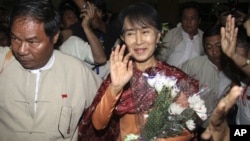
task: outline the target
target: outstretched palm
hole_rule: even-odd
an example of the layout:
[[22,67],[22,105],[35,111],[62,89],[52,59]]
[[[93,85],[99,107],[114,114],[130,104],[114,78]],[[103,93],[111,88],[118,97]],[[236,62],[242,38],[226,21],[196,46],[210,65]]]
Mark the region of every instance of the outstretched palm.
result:
[[124,86],[128,83],[131,78],[133,74],[133,67],[131,59],[130,61],[129,59],[131,55],[130,53],[124,56],[125,49],[125,45],[124,44],[121,48],[119,45],[114,49],[116,50],[112,51],[110,59],[110,71],[112,83],[111,82],[112,90],[113,91],[115,95],[116,94],[123,89]]
[[223,52],[229,57],[232,58],[236,53],[236,46],[237,34],[238,30],[239,29],[235,28],[235,18],[234,18],[230,15],[227,17],[226,26],[221,28],[221,43]]

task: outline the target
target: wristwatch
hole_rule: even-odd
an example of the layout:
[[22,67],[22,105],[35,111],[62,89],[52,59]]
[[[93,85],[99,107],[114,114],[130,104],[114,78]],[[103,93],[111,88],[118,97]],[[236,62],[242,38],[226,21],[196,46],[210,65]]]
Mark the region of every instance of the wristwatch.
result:
[[250,59],[247,58],[245,64],[241,66],[241,68],[245,67],[250,64]]

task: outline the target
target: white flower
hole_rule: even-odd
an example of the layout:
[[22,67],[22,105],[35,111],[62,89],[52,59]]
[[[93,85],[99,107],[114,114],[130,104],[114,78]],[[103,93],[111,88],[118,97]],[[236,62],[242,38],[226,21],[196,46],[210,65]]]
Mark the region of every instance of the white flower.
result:
[[167,88],[168,87],[172,87],[176,85],[177,79],[174,77],[167,77],[166,80],[167,78],[166,83]]
[[[144,76],[148,78],[147,81],[150,86],[155,88],[158,93],[161,91],[164,86],[167,87],[171,88],[176,85],[177,79],[174,77],[168,77],[164,75],[162,75],[158,73],[153,77],[152,77],[145,73],[143,73]],[[174,94],[176,94],[175,92]]]
[[175,103],[171,103],[169,107],[168,112],[172,115],[180,115],[183,111],[185,108],[182,107],[178,104],[174,102]]
[[197,114],[203,121],[207,119],[207,114],[206,113],[202,113],[196,112]]
[[155,77],[155,82],[154,86],[157,92],[160,92],[164,86],[166,86],[167,81],[167,77],[163,75],[160,75],[158,72]]
[[188,120],[185,122],[187,127],[190,131],[193,131],[196,127],[196,126],[193,120]]
[[139,135],[132,134],[128,134],[127,136],[126,134],[124,141],[136,141],[139,137]]
[[207,109],[205,105],[205,102],[201,99],[199,95],[192,95],[194,96],[190,96],[188,99],[190,109],[191,108],[195,111],[202,120],[206,120],[207,118]]
[[174,98],[177,96],[180,91],[180,90],[176,85],[172,87],[171,92],[171,97]]

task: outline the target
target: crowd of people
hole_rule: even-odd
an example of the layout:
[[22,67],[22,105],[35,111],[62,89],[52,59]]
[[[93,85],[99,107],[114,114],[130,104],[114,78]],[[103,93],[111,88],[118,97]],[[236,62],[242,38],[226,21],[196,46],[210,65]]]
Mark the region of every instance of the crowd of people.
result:
[[[117,13],[113,13],[107,10],[106,3],[102,0],[69,0],[62,3],[57,10],[50,0],[20,0],[15,5],[9,15],[8,21],[0,19],[0,109],[0,141],[31,141],[35,140],[47,141],[51,140],[56,141],[62,140],[79,141],[122,141],[127,140],[127,135],[140,135],[145,124],[141,119],[147,118],[154,107],[154,102],[158,98],[157,90],[150,86],[148,79],[160,75],[169,78],[174,78],[179,89],[178,94],[174,101],[182,108],[189,108],[189,98],[204,90],[208,90],[204,99],[208,118],[198,124],[196,130],[188,130],[184,128],[176,135],[170,137],[161,136],[150,139],[139,138],[131,140],[198,141],[202,140],[225,141],[230,140],[230,124],[240,125],[245,124],[250,124],[249,102],[250,92],[249,86],[250,66],[250,16],[239,10],[231,13],[230,8],[216,14],[218,21],[203,31],[199,28],[202,12],[198,2],[191,1],[184,3],[180,11],[180,23],[165,34],[162,34],[162,23],[155,7],[143,2],[134,3],[127,6]],[[162,82],[155,82],[159,86]],[[234,15],[238,12],[238,16]]]

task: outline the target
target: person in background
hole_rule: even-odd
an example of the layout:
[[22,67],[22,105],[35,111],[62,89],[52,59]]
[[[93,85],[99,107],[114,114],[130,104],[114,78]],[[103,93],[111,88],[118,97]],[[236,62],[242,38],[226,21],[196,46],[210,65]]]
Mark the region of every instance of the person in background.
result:
[[0,141],[59,141],[77,141],[78,122],[84,111],[91,103],[101,83],[101,79],[94,73],[90,70],[79,60],[54,49],[54,45],[57,41],[60,33],[60,27],[61,23],[59,14],[54,8],[50,0],[20,0],[14,7],[10,16],[10,27],[11,47],[0,48],[0,64],[1,68],[0,81],[0,89],[1,93],[0,98]]
[[[239,54],[236,50],[237,37],[238,29],[239,28],[235,27],[235,18],[231,16],[233,15],[228,15],[227,17],[226,26],[221,28],[222,42],[221,40],[222,48],[223,52],[230,58],[231,58],[236,65],[238,67],[248,76],[250,76],[250,59]],[[250,16],[248,16],[244,19],[243,26],[245,29],[248,37],[250,37]]]
[[[230,88],[232,82],[230,78],[226,76],[223,70],[226,66],[227,58],[223,53],[221,47],[221,43],[220,26],[216,25],[209,28],[204,32],[203,37],[203,44],[206,55],[196,57],[185,62],[180,66],[181,69],[188,74],[198,80],[200,85],[199,88],[202,89],[209,89],[209,94],[204,98],[209,113],[211,114],[215,107],[219,101]],[[200,129],[202,132],[207,126],[208,122],[205,122]]]
[[[160,41],[162,26],[157,13],[154,8],[144,3],[137,3],[127,7],[120,12],[118,18],[122,28],[120,36],[124,43],[124,45],[117,45],[111,54],[110,59],[110,74],[103,82],[94,101],[85,113],[86,116],[90,117],[86,119],[84,115],[79,126],[79,140],[84,141],[89,140],[93,141],[96,140],[123,141],[128,134],[138,134],[140,129],[137,125],[140,123],[135,119],[145,112],[149,111],[156,96],[156,91],[147,84],[147,78],[142,74],[146,73],[153,76],[159,73],[168,77],[174,77],[177,79],[177,83],[181,85],[183,81],[190,85],[188,91],[184,89],[181,89],[181,94],[175,101],[184,107],[187,106],[187,97],[197,92],[198,90],[198,81],[192,78],[179,69],[156,59],[154,54]],[[103,139],[99,134],[90,134],[91,131],[85,128],[87,122],[91,122],[95,130],[102,131],[112,131],[114,132],[113,136],[109,136],[109,138]],[[180,135],[168,138],[165,140],[171,140],[188,141],[193,138],[194,134],[186,130],[183,130]],[[119,128],[108,126],[115,121]],[[137,100],[133,100],[135,96]],[[97,136],[101,138],[94,138]],[[129,52],[126,55],[125,52]]]
[[[71,36],[59,46],[59,50],[63,52],[78,58],[79,59],[85,64],[89,67],[88,68],[93,70],[96,71],[95,65],[106,63],[101,67],[101,71],[99,67],[98,73],[96,72],[100,78],[104,79],[107,75],[109,72],[109,70],[108,61],[106,61],[106,57],[104,53],[103,48],[100,46],[92,46],[88,44],[89,43],[83,40],[79,37],[75,36]],[[106,67],[106,69],[103,68]]]
[[[235,113],[234,114],[235,119],[234,124],[243,125],[249,125],[250,123],[250,114],[249,107],[250,103],[249,98],[250,94],[249,87],[250,82],[249,78],[240,68],[236,66],[232,60],[230,60],[230,61],[226,67],[227,68],[225,72],[233,81],[234,82],[233,85],[237,85],[242,87],[244,90],[242,96],[237,100],[237,104],[236,105],[237,109]],[[237,40],[236,47],[236,52],[240,55],[247,58],[249,57],[248,55],[250,48],[250,41],[246,34],[246,30],[242,26],[238,26]],[[229,116],[233,117],[231,113],[228,114],[230,114]]]
[[230,14],[235,17],[236,21],[235,22],[236,26],[241,26],[243,24],[243,20],[246,16],[246,15],[241,9],[237,8],[232,8],[227,4],[221,4],[217,9],[215,15],[217,19],[216,25],[225,26],[226,24],[226,19],[229,14]]
[[106,7],[106,3],[102,0],[96,0],[92,1],[84,0],[73,0],[73,1],[77,6],[81,14],[80,16],[82,20],[79,21],[81,22],[77,22],[69,27],[69,29],[63,32],[64,37],[65,35],[64,39],[66,39],[71,35],[79,36],[79,37],[88,42],[90,42],[87,40],[91,39],[87,37],[88,35],[85,30],[83,24],[84,17],[85,15],[83,14],[91,14],[92,16],[91,20],[88,22],[90,22],[90,26],[93,31],[97,37],[102,43],[103,41],[103,37],[106,32],[106,25],[108,21],[109,17],[107,13]]
[[208,126],[204,132],[202,133],[201,137],[203,141],[230,141],[230,129],[228,125],[227,119],[227,115],[231,108],[236,104],[237,100],[243,92],[243,88],[239,86],[233,86],[228,94],[223,98],[220,101],[217,105],[210,118],[209,117],[209,122]]
[[[229,94],[224,97],[219,103],[213,112],[211,118],[210,116],[209,124],[205,131],[202,135],[202,139],[205,140],[212,141],[210,140],[217,141],[226,141],[230,140],[230,130],[228,125],[227,118],[228,113],[230,110],[236,103],[239,98],[243,93],[243,88],[238,86],[233,86]],[[240,68],[248,77],[250,74],[250,68],[247,57],[243,57],[245,56],[239,54],[236,49],[237,37],[238,30],[237,26],[235,29],[235,18],[228,14],[226,22],[226,26],[221,28],[221,33],[222,39],[221,41],[222,45],[222,49],[225,54],[232,59],[238,68]],[[248,36],[250,36],[250,18],[246,17],[243,21],[243,25],[246,31]]]
[[173,65],[178,67],[184,62],[195,57],[199,56],[204,54],[204,52],[202,44],[202,37],[203,33],[204,32],[199,29],[199,25],[201,21],[201,10],[198,3],[194,2],[190,1],[192,2],[187,2],[183,4],[183,6],[181,10],[181,24],[167,32],[165,36],[162,41],[164,46],[160,47],[159,55],[157,55],[157,58],[161,60],[166,61],[168,64]]
[[78,11],[77,7],[75,6],[73,2],[69,3],[70,2],[65,2],[64,4],[63,2],[59,8],[59,12],[61,17],[62,23],[62,29],[66,29],[70,27],[70,26],[74,24],[80,20],[79,18],[81,17],[79,17],[80,13]]
[[[71,35],[64,41],[62,45],[59,46],[59,50],[60,50],[65,53],[69,54],[78,58],[82,60],[88,67],[94,71],[103,79],[105,78],[109,71],[108,66],[107,58],[104,51],[104,48],[101,41],[93,30],[92,26],[92,22],[96,17],[96,8],[93,3],[88,2],[85,4],[89,6],[88,7],[82,10],[81,16],[82,18],[80,31],[82,31],[83,30],[85,34],[83,35],[86,35],[87,41],[75,35]],[[70,27],[64,30],[62,34],[64,36],[65,31],[71,31]],[[92,54],[87,54],[89,49],[91,49]],[[89,57],[88,59],[85,57]],[[75,24],[70,25],[71,26]],[[101,66],[103,67],[98,67]]]

